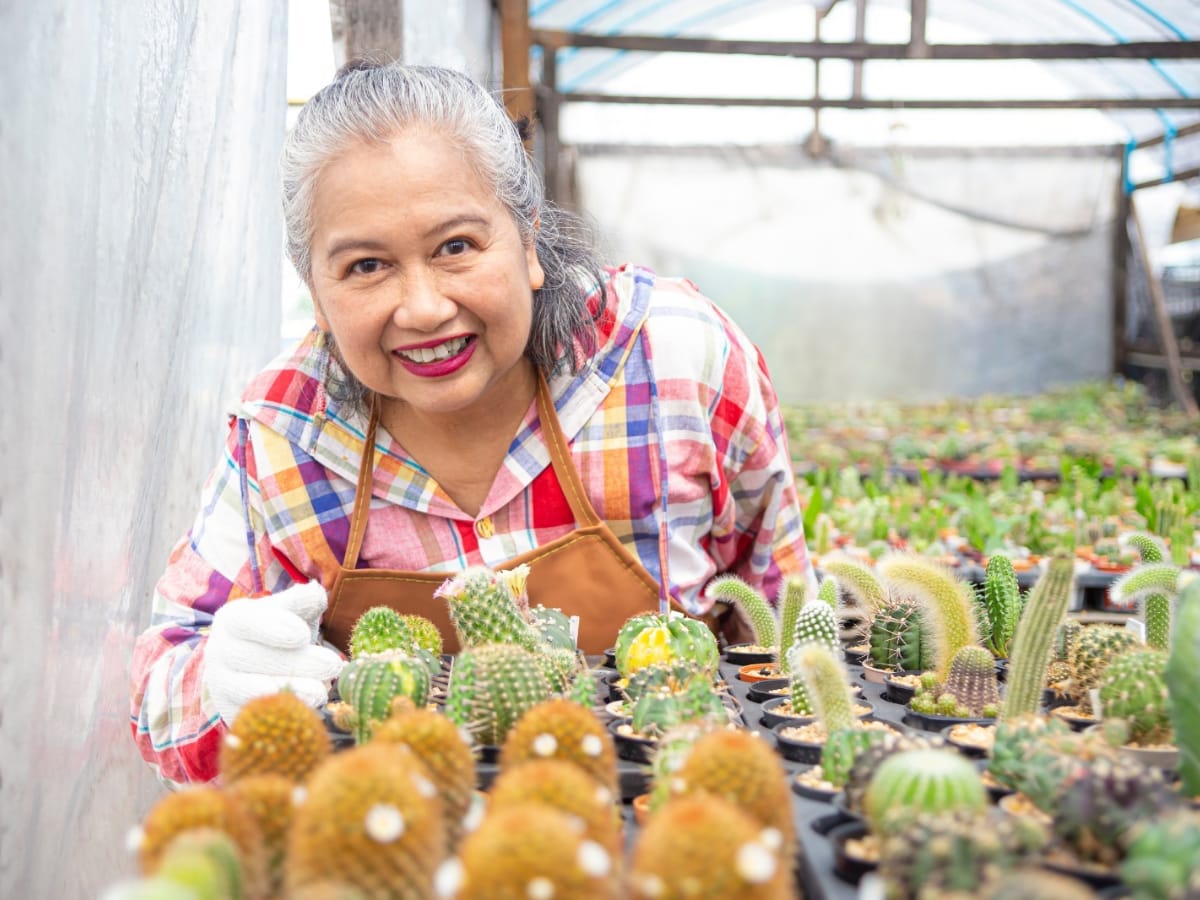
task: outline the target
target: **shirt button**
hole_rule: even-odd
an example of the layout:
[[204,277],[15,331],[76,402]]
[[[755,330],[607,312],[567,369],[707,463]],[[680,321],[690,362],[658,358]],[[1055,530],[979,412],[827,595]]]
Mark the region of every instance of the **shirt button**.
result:
[[475,531],[480,538],[487,539],[492,537],[495,532],[492,518],[484,516],[475,522]]

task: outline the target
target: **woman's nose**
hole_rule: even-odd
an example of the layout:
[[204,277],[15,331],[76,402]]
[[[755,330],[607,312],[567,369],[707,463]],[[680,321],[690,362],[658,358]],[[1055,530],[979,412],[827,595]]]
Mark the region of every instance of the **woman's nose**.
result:
[[393,319],[398,326],[415,330],[434,331],[457,313],[457,305],[446,295],[437,279],[424,272],[408,272],[402,280]]

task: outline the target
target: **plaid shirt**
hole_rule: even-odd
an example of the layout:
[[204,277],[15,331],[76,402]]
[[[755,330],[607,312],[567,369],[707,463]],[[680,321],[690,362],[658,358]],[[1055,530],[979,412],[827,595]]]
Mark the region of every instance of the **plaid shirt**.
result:
[[[642,268],[611,271],[597,324],[597,350],[575,375],[564,373],[550,380],[551,391],[573,459],[594,509],[648,570],[689,612],[704,612],[711,603],[701,589],[717,573],[732,572],[774,597],[782,576],[801,571],[812,581],[781,415],[763,360],[746,336],[688,281],[663,279]],[[331,360],[316,330],[252,381],[231,421],[224,457],[207,480],[197,521],[173,551],[154,593],[152,626],[137,640],[132,671],[132,730],[142,754],[169,783],[212,779],[223,726],[201,683],[205,637],[215,611],[230,599],[259,595],[311,578],[329,587],[343,559],[367,422],[324,392]],[[384,429],[379,428],[371,507],[358,567],[455,572],[471,564],[498,565],[576,528],[531,407],[476,518],[464,513]]]

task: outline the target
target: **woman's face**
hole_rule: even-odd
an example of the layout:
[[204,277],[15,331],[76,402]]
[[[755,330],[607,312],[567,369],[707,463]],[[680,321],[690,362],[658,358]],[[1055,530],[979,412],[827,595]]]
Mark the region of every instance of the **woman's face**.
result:
[[367,388],[426,415],[484,413],[529,375],[523,355],[530,335],[533,293],[545,279],[532,245],[525,245],[511,216],[454,143],[434,130],[411,130],[385,143],[357,143],[328,164],[318,178],[314,194],[311,287],[319,326],[332,333],[347,367]]

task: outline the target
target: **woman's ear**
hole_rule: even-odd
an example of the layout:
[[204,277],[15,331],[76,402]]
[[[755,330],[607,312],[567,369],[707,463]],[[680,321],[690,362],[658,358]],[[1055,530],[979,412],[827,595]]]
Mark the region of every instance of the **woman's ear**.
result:
[[305,282],[312,300],[314,313],[314,318],[319,328],[323,331],[330,332],[329,322],[325,315],[321,304],[314,289],[311,278]]
[[533,234],[529,242],[526,246],[526,258],[531,286],[533,290],[541,289],[545,281],[545,274],[538,259],[536,250],[537,242],[536,238],[540,227],[540,214],[535,213],[532,224]]

